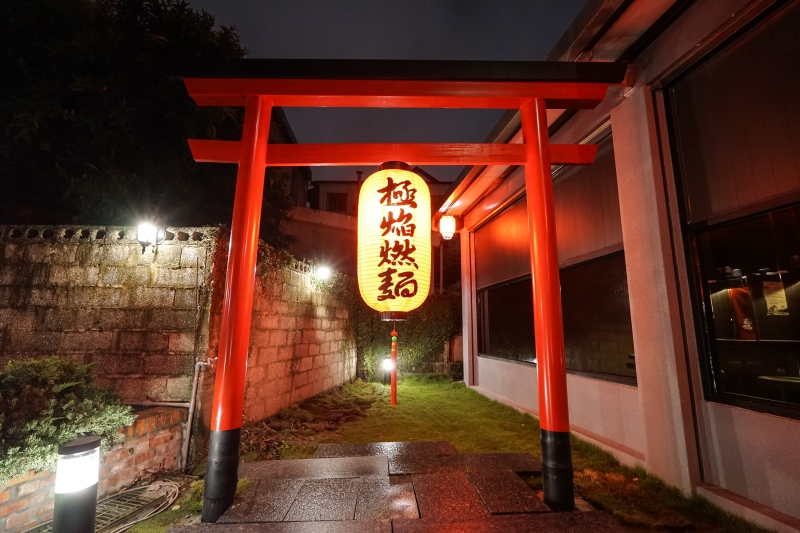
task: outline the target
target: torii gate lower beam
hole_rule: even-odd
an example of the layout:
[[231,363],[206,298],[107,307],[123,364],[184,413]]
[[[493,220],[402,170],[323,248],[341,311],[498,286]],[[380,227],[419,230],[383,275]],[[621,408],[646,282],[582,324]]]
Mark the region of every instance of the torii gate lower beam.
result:
[[[597,148],[575,145],[549,145],[545,108],[592,108],[602,100],[609,84],[622,82],[626,66],[618,64],[524,63],[502,66],[514,75],[498,77],[494,71],[497,62],[420,62],[442,79],[409,79],[408,69],[420,68],[418,62],[394,62],[255,60],[292,79],[276,79],[273,74],[230,79],[201,76],[184,79],[189,92],[199,105],[246,105],[242,141],[189,141],[197,161],[239,163],[222,319],[202,520],[214,523],[233,501],[237,482],[240,439],[264,173],[267,166],[371,164],[393,158],[413,164],[524,164],[529,222],[543,471],[544,501],[557,510],[573,510],[574,504],[561,301],[550,163],[591,164]],[[524,145],[438,144],[406,145],[271,145],[268,153],[269,118],[273,105],[376,107],[520,108]],[[342,67],[350,73],[362,71],[368,74],[360,78],[321,80]],[[397,79],[368,79],[376,69],[398,70]],[[462,81],[452,74],[460,68],[467,75]]]

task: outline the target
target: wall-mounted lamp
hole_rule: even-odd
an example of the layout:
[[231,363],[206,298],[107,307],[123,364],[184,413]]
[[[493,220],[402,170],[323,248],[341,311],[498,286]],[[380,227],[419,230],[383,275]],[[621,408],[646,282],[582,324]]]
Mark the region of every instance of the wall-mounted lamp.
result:
[[157,226],[155,224],[148,222],[143,222],[138,225],[137,230],[137,239],[142,247],[142,252],[143,254],[147,246],[160,244],[166,238],[166,228]]
[[329,279],[332,273],[331,269],[325,266],[315,267],[315,276],[318,280],[325,281]]
[[59,446],[56,473],[53,533],[93,533],[95,529],[96,507],[99,477],[101,437],[87,436],[70,441]]
[[439,221],[439,229],[443,239],[448,240],[452,239],[452,238],[455,233],[457,228],[456,219],[454,216],[448,215],[443,215]]

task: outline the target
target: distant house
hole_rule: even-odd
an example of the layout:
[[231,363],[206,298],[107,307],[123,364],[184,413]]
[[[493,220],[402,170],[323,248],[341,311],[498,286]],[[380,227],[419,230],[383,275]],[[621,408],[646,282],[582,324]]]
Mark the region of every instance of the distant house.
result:
[[[351,216],[356,216],[357,210],[358,194],[361,185],[362,175],[359,171],[355,180],[318,181],[313,183],[313,187],[309,192],[309,203],[311,208]],[[412,171],[418,174],[427,182],[430,188],[432,204],[432,209],[437,209],[442,203],[451,186],[450,182],[442,182],[418,167],[413,167]]]
[[[270,173],[276,173],[284,178],[285,190],[295,206],[305,207],[308,200],[308,185],[312,179],[311,167],[270,167]],[[297,140],[282,108],[274,107],[272,111],[272,116],[270,126],[269,143],[276,144],[297,144]]]

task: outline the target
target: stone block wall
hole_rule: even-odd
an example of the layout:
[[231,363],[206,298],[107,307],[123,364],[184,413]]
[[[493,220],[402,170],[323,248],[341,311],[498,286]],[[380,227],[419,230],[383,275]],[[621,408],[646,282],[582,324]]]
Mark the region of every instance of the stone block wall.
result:
[[99,363],[96,371],[101,385],[113,385],[125,401],[142,399],[188,401],[195,355],[207,345],[207,317],[203,312],[208,306],[211,261],[218,233],[217,228],[171,228],[163,243],[143,249],[136,239],[136,229],[130,227],[30,226],[26,227],[0,226],[0,365],[11,359],[30,356],[65,355],[86,363]]
[[[27,226],[0,226],[0,368],[9,360],[59,354],[87,363],[97,363],[98,385],[114,387],[124,401],[134,403],[141,400],[181,402],[190,401],[194,362],[217,356],[226,271],[228,234],[220,228],[170,228],[163,243],[142,250],[133,227]],[[344,305],[314,287],[309,269],[301,263],[289,269],[258,269],[252,324],[245,411],[245,423],[259,421],[296,402],[355,378],[355,351],[342,347],[347,325],[347,311]],[[204,372],[198,402],[195,450],[201,455],[210,421],[215,374],[213,365]]]
[[[152,408],[140,412],[132,425],[120,430],[126,435],[125,441],[115,446],[101,457],[99,499],[114,493],[133,483],[141,473],[147,470],[174,470],[179,467],[181,452],[182,435],[186,425],[187,410],[178,408]],[[19,476],[0,488],[0,531],[15,533],[24,531],[51,520],[53,515],[55,474],[47,471]]]
[[254,301],[253,323],[251,327],[251,344],[253,348],[249,359],[245,407],[245,423],[259,421],[289,406],[354,378],[356,366],[355,348],[345,343],[345,330],[348,313],[342,304],[327,294],[314,290],[310,274],[293,270],[283,270],[271,273],[257,283]]
[[[300,263],[293,268],[279,269],[265,269],[260,267],[255,286],[244,413],[244,424],[257,422],[275,414],[282,409],[328,389],[354,379],[356,371],[356,350],[346,343],[348,312],[344,304],[316,288],[309,268]],[[201,387],[200,423],[203,441],[207,434],[211,413],[214,383],[214,369],[205,374]],[[215,294],[211,311],[208,356],[213,357],[217,352],[222,299]],[[215,261],[226,261],[225,253],[219,253]]]

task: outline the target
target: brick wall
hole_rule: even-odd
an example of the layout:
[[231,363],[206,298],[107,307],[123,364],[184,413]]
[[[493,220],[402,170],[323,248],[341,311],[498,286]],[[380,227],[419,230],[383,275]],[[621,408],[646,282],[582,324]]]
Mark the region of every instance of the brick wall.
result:
[[[216,357],[224,291],[228,234],[219,228],[169,228],[167,239],[156,247],[150,246],[143,252],[132,227],[28,226],[0,226],[0,366],[10,359],[61,354],[86,362],[97,362],[98,385],[112,385],[126,402],[142,400],[184,402],[190,399],[194,361]],[[298,401],[355,377],[355,351],[342,348],[347,322],[347,309],[327,294],[314,289],[309,271],[301,264],[292,269],[260,271],[256,285],[246,399],[246,423],[261,420]],[[210,420],[215,373],[213,366],[204,372],[197,413],[194,452],[201,455]]]
[[[356,350],[345,343],[348,314],[346,307],[328,294],[315,289],[310,272],[301,263],[297,268],[276,270],[260,268],[255,287],[244,414],[246,424],[262,420],[295,403],[355,378],[356,364]],[[200,448],[207,437],[210,419],[215,375],[212,369],[205,374],[201,387],[198,427]],[[213,357],[217,354],[219,325],[221,317],[221,287],[214,283],[215,293],[211,310],[209,343],[207,357]],[[214,262],[224,262],[227,258],[221,244]]]
[[[132,425],[122,429],[126,436],[125,441],[111,449],[101,459],[99,498],[119,491],[134,482],[140,473],[149,469],[175,470],[179,467],[182,437],[186,420],[187,410],[178,408],[152,408],[140,412]],[[47,472],[31,473],[14,479],[0,488],[0,531],[11,533],[21,532],[53,519],[55,473]]]
[[135,227],[34,227],[0,227],[0,365],[13,358],[61,354],[89,363],[99,363],[96,371],[101,385],[113,385],[125,401],[141,399],[188,401],[196,349],[206,346],[208,330],[204,326],[204,311],[208,306],[211,258],[218,233],[217,228],[171,228],[165,241],[144,251],[135,238]]

